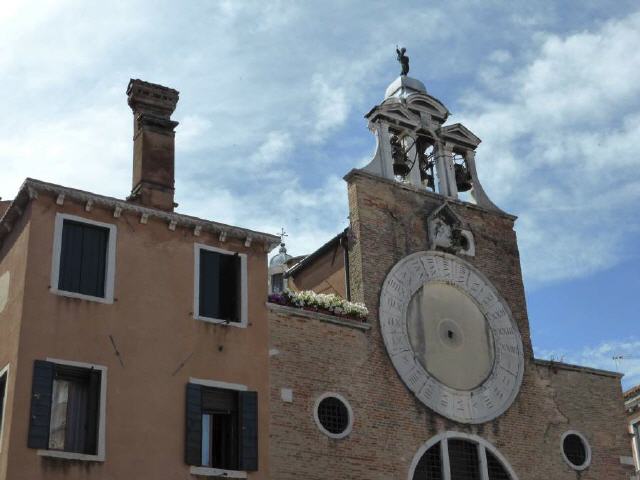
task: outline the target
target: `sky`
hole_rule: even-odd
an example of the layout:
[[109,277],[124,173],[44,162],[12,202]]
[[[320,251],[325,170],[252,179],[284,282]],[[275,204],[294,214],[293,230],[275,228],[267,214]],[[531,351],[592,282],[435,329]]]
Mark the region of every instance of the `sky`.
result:
[[0,120],[0,197],[11,199],[26,176],[124,199],[131,189],[132,119],[124,91],[131,77],[179,89],[181,98],[173,118],[180,122],[176,136],[176,199],[180,212],[272,233],[286,229],[289,252],[295,255],[311,252],[348,225],[345,173],[370,161],[375,145],[363,115],[382,100],[385,89],[399,73],[394,46],[405,46],[411,61],[410,75],[424,82],[428,91],[451,110],[450,123],[461,122],[483,140],[476,157],[480,179],[490,198],[504,210],[515,215],[534,347],[537,356],[624,372],[624,388],[640,383],[640,239],[640,152],[640,8],[635,1],[429,1],[163,1],[149,2],[25,1],[5,0],[0,11],[0,84],[4,90]]

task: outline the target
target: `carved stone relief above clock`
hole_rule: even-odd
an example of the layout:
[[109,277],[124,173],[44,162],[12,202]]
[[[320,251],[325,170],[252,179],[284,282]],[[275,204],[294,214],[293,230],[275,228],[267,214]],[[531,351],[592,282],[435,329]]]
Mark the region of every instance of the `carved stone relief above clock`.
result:
[[423,404],[444,416],[462,423],[480,423],[492,420],[506,411],[515,399],[521,385],[524,368],[523,348],[519,331],[508,306],[488,280],[472,266],[463,260],[445,252],[427,251],[409,255],[395,265],[385,279],[381,293],[379,319],[383,339],[392,362],[404,383]]
[[455,254],[461,254],[469,256],[475,256],[475,243],[473,234],[459,218],[446,202],[429,215],[428,220],[428,226],[429,242],[431,250],[441,250]]

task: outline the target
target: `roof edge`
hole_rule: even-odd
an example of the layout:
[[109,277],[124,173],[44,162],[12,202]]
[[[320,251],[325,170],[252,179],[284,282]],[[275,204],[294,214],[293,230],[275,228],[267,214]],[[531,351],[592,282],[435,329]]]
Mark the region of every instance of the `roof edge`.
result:
[[125,212],[131,212],[162,220],[184,227],[198,227],[202,230],[225,234],[230,237],[264,243],[268,252],[280,243],[280,238],[275,235],[207,220],[175,212],[168,212],[131,203],[126,201],[81,190],[50,183],[30,178],[27,178],[21,186],[16,196],[0,220],[0,243],[11,230],[16,219],[21,216],[27,203],[32,199],[36,199],[39,193],[47,193],[57,195],[63,195],[67,198],[80,202],[86,202],[90,201],[96,206],[112,209],[118,208]]
[[561,368],[561,369],[604,376],[616,378],[621,378],[625,375],[622,373],[616,372],[584,366],[548,360],[538,359],[534,358],[534,363],[541,366]]

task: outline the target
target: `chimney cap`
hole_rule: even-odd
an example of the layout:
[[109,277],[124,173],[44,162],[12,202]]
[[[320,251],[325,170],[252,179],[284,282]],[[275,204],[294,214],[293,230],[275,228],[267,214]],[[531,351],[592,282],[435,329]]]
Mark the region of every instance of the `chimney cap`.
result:
[[179,92],[174,89],[157,84],[150,83],[139,79],[130,79],[126,92],[129,105],[135,113],[150,113],[158,115],[165,118],[169,118],[175,109],[179,98]]

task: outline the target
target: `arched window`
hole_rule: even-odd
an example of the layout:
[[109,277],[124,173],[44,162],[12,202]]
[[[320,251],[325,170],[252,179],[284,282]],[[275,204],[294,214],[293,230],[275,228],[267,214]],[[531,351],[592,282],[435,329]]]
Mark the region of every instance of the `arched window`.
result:
[[515,474],[501,455],[490,443],[480,437],[456,432],[446,432],[431,439],[417,452],[411,467],[409,480],[517,480]]

